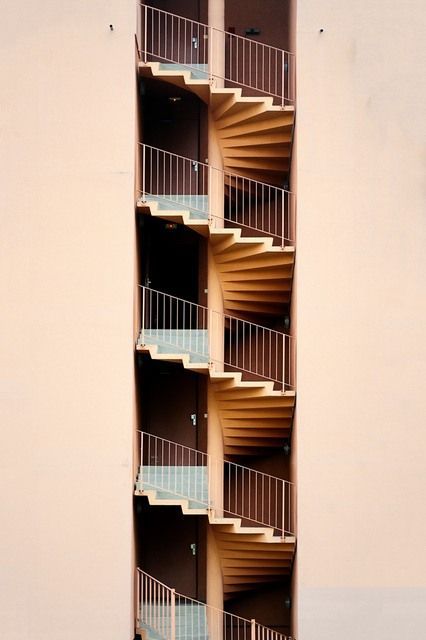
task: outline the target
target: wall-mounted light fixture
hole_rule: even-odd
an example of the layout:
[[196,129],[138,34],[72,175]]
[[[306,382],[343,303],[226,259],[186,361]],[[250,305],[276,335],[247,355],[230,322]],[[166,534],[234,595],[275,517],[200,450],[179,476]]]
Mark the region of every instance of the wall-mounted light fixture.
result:
[[179,96],[171,96],[168,98],[169,102],[173,103],[173,104],[181,101],[183,99]]

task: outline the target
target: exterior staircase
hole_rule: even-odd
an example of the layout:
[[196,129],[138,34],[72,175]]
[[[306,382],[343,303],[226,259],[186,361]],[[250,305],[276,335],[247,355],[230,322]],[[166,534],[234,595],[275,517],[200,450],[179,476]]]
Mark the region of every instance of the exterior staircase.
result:
[[254,40],[241,38],[231,33],[164,11],[144,5],[140,9],[141,30],[138,36],[138,47],[140,59],[138,67],[140,76],[156,78],[192,92],[211,107],[223,156],[225,169],[258,180],[268,179],[271,183],[281,187],[290,165],[291,149],[294,124],[294,101],[295,91],[293,54]]
[[198,79],[195,74],[179,64],[166,65],[156,62],[139,62],[139,74],[143,77],[156,78],[192,92],[204,102],[212,106],[215,125],[222,152],[225,170],[236,172],[240,175],[256,180],[269,182],[278,187],[282,187],[290,167],[291,152],[295,114],[293,106],[287,105],[283,107],[274,105],[272,97],[243,97],[241,88],[215,88],[208,79]]
[[[292,373],[292,356],[293,346],[290,337],[250,323],[212,312],[209,309],[142,287],[142,327],[138,337],[136,350],[147,353],[154,359],[180,363],[185,368],[207,375],[215,396],[223,432],[225,455],[258,455],[260,450],[264,451],[283,446],[284,440],[290,436],[295,405],[296,394],[294,389]],[[230,347],[230,352],[216,355],[210,348],[209,331],[224,333],[227,326],[248,341],[256,343],[250,358]],[[260,358],[264,350],[272,344],[276,345],[276,359],[281,365],[277,368],[272,360],[269,368],[264,368]],[[158,308],[167,317],[183,319],[178,329],[164,328],[157,316]],[[286,361],[288,366],[282,367],[280,361]]]
[[246,314],[254,314],[283,316],[286,305],[290,303],[295,259],[295,251],[293,246],[280,247],[274,246],[272,238],[252,238],[242,237],[242,229],[212,228],[207,220],[197,217],[197,213],[190,209],[161,208],[157,201],[149,200],[145,203],[138,201],[138,208],[148,210],[152,216],[183,224],[205,236],[209,234],[212,248],[223,292],[225,311]]
[[[235,381],[241,381],[244,374],[245,382],[263,380],[271,382],[273,387],[280,387],[282,392],[293,388],[292,360],[294,349],[293,340],[290,335],[207,308],[141,285],[141,326],[136,346],[136,350],[148,352],[152,358],[180,362],[186,368],[210,374],[211,377],[227,379],[230,373]],[[268,353],[268,362],[264,357]]]
[[[137,208],[155,217],[182,224],[209,238],[223,292],[225,315],[181,300],[142,287],[141,326],[136,348],[152,358],[180,363],[183,367],[209,376],[222,424],[225,455],[254,455],[281,446],[290,433],[295,403],[292,360],[293,348],[290,337],[247,321],[254,314],[282,318],[290,301],[294,266],[293,201],[284,189],[290,168],[295,113],[293,57],[286,52],[144,5],[141,9],[138,74],[142,77],[154,78],[193,93],[209,106],[223,158],[223,172],[196,161],[169,154],[168,162],[186,167],[183,174],[171,169],[166,190],[147,161],[143,144],[143,182]],[[294,500],[285,493],[270,496],[265,513],[281,512],[282,524],[250,511],[251,492],[244,494],[238,506],[218,482],[232,463],[222,460],[212,473],[212,460],[202,459],[185,465],[156,455],[146,457],[142,446],[134,493],[145,496],[151,505],[179,505],[184,514],[207,516],[215,538],[221,562],[225,598],[256,588],[260,585],[278,581],[290,573],[295,550]],[[229,614],[208,607],[188,600],[138,570],[138,626],[151,639],[234,638],[237,630],[239,640],[277,640],[284,637],[251,621],[228,619]],[[148,593],[155,581],[163,602],[146,603]],[[216,202],[224,201],[224,216],[219,218],[209,200],[212,193]],[[239,47],[247,47],[249,65],[238,63]],[[248,476],[258,472],[234,464]],[[182,184],[176,184],[177,175],[185,175]],[[269,362],[265,370],[264,353],[269,353]],[[263,489],[252,493],[263,500]],[[224,53],[224,68],[216,68]],[[184,34],[176,43],[173,33]],[[213,352],[217,342],[223,353]],[[210,618],[216,620],[216,632]]]
[[146,640],[290,640],[292,639],[262,625],[258,624],[255,619],[249,620],[232,614],[183,595],[138,568],[136,572],[136,631]]
[[253,589],[260,583],[268,583],[280,580],[290,571],[295,548],[294,523],[295,498],[293,485],[283,480],[228,461],[214,459],[207,454],[140,431],[140,461],[135,484],[135,495],[146,496],[151,506],[179,506],[185,515],[206,515],[214,533],[222,565],[224,592],[229,597],[235,592]]
[[[290,303],[295,257],[293,234],[294,199],[290,192],[256,181],[223,171],[202,163],[141,144],[143,175],[140,193],[137,203],[138,210],[168,221],[183,224],[204,236],[209,236],[222,288],[226,312],[243,314],[284,315],[286,305]],[[224,213],[222,218],[215,217],[210,210],[209,191],[221,194],[224,199]]]

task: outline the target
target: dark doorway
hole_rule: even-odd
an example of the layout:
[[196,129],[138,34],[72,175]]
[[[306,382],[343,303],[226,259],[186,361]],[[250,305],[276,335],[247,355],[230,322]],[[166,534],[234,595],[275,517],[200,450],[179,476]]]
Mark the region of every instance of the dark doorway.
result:
[[198,234],[182,225],[176,224],[146,216],[140,216],[139,222],[141,268],[141,284],[156,290],[191,302],[198,303],[205,284],[199,280],[199,257],[202,240]]
[[158,580],[175,589],[179,593],[195,599],[205,600],[206,582],[206,518],[201,516],[185,516],[179,507],[150,507],[146,498],[139,498],[136,503],[137,541],[137,554],[138,566]]
[[138,422],[141,430],[157,437],[176,442],[181,445],[206,452],[206,382],[205,378],[191,371],[186,370],[177,365],[165,362],[154,361],[147,357],[140,357],[138,367],[138,397],[143,398],[143,409]]

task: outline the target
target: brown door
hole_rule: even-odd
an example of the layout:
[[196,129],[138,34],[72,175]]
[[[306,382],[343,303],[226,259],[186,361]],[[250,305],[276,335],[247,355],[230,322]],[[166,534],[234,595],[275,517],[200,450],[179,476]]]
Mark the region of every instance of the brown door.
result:
[[201,405],[199,394],[199,377],[196,373],[185,370],[175,365],[153,361],[147,361],[147,372],[142,390],[143,410],[142,418],[144,431],[161,438],[167,439],[182,445],[196,449],[200,446],[204,429],[204,413],[200,411]]
[[139,535],[142,568],[153,577],[182,594],[195,599],[204,599],[205,589],[206,524],[205,518],[201,516],[184,516],[179,507],[149,507],[145,499],[141,516]]

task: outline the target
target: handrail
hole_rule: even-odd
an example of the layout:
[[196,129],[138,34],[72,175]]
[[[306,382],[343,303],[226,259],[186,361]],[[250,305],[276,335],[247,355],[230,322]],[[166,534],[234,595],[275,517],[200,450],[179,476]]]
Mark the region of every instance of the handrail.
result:
[[290,335],[228,315],[145,286],[139,285],[141,292],[140,332],[138,342],[139,346],[154,345],[170,349],[175,353],[186,353],[195,362],[222,366],[263,379],[269,380],[279,385],[282,391],[294,388],[293,377],[294,339]]
[[[151,197],[160,201],[170,202],[180,208],[186,206],[190,211],[207,220],[211,226],[219,226],[224,220],[234,225],[256,231],[278,239],[282,248],[294,244],[294,223],[295,197],[292,192],[235,174],[189,158],[142,143],[138,143],[142,154],[141,201],[145,202]],[[216,193],[223,195],[227,188],[229,197],[225,200],[223,217],[213,214],[209,201],[209,195]]]
[[214,640],[220,639],[225,640],[296,640],[260,624],[255,619],[249,620],[225,611],[179,593],[174,589],[169,587],[141,569],[136,567],[136,587],[135,591],[136,603],[135,610],[136,628],[151,630],[165,640],[179,640],[184,637],[188,640],[198,640],[201,636]]
[[[282,107],[295,102],[295,55],[291,52],[207,25],[148,5],[140,4],[140,56],[145,63],[149,61],[163,61],[180,65],[213,82],[218,79],[232,85],[248,88],[280,100]],[[218,69],[214,62],[225,57],[223,69]]]
[[273,528],[282,537],[295,534],[294,518],[295,498],[295,485],[291,482],[235,463],[214,457],[208,454],[163,438],[138,430],[139,446],[139,471],[137,483],[142,489],[151,488],[191,501],[199,508],[209,509],[218,517],[238,517],[257,525]]

